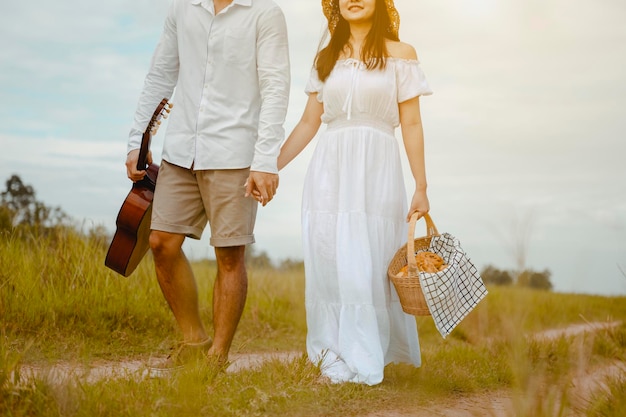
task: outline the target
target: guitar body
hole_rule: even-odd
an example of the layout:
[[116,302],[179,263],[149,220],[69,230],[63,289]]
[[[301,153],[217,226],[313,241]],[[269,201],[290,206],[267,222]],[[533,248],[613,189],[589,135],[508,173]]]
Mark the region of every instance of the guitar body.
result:
[[155,164],[151,164],[147,169],[148,174],[140,181],[134,183],[123,204],[118,214],[116,222],[117,229],[114,235],[105,260],[105,265],[116,272],[127,278],[134,271],[149,249],[149,240],[153,196],[159,167]]
[[161,117],[166,117],[172,106],[167,99],[163,99],[155,111],[143,135],[137,166],[138,171],[146,170],[146,174],[143,179],[134,183],[119,212],[116,221],[117,229],[108,250],[105,260],[105,266],[126,277],[132,274],[145,255],[149,248],[149,239],[153,198],[159,169],[159,165],[147,163],[150,142],[152,135],[156,133]]

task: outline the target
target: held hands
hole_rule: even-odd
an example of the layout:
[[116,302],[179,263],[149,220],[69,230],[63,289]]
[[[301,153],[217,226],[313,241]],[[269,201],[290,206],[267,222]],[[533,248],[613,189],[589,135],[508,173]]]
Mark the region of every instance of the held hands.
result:
[[[146,174],[146,170],[137,170],[137,164],[140,150],[136,149],[129,152],[127,156],[127,159],[125,164],[127,169],[127,176],[131,181],[135,182],[139,181],[144,178]],[[147,155],[147,161],[149,165],[153,162],[151,150]]]
[[245,186],[246,187],[245,194],[245,198],[250,196],[256,200],[264,206],[272,200],[278,187],[279,181],[278,174],[269,173],[257,171],[251,171]]
[[418,211],[420,217],[429,212],[430,208],[429,201],[425,189],[423,190],[416,190],[413,196],[407,217],[407,222],[409,222],[412,214]]

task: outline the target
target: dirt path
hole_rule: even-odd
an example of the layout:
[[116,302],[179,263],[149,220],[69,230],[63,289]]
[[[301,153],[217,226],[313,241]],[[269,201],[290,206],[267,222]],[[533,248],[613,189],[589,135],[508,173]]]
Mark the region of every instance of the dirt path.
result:
[[[518,397],[508,391],[500,391],[451,399],[442,404],[433,405],[425,407],[419,407],[409,410],[389,410],[372,413],[361,417],[508,417],[518,415],[519,402],[529,403],[524,398]],[[604,387],[604,381],[609,377],[618,377],[626,374],[626,365],[622,362],[617,361],[610,364],[579,375],[573,379],[567,392],[572,408],[583,408],[593,392],[600,388]],[[557,410],[560,405],[558,401],[552,404]]]
[[[32,365],[23,365],[20,370],[21,375],[26,377],[33,376],[43,376],[52,382],[60,383],[65,380],[79,378],[87,383],[93,383],[106,378],[138,377],[143,378],[152,374],[145,360],[128,360],[123,362],[115,361],[96,361],[87,365],[79,363],[61,362],[51,365],[42,366]],[[253,353],[230,355],[230,366],[226,369],[228,373],[238,372],[244,369],[250,369],[260,366],[268,360],[277,359],[286,362],[301,356],[302,352],[290,351],[288,352]],[[165,359],[165,356],[152,359]]]
[[[514,415],[516,397],[511,392],[503,391],[449,399],[446,403],[406,410],[385,410],[369,414],[363,417],[474,417],[480,416],[503,417]],[[89,384],[106,378],[133,377],[144,377],[150,374],[145,361],[131,360],[122,362],[97,361],[88,365],[78,363],[62,362],[51,366],[39,367],[31,365],[21,366],[20,373],[24,376],[45,376],[49,380],[61,382],[65,380],[79,378]],[[608,376],[626,375],[626,365],[622,362],[617,362],[594,370],[582,369],[572,381],[568,392],[574,405],[584,403],[591,393],[601,386]],[[274,359],[289,361],[301,356],[303,352],[290,351],[284,352],[233,354],[227,372],[235,372],[260,366],[266,361]],[[618,326],[622,322],[592,322],[573,325],[564,328],[552,329],[532,335],[533,339],[552,340],[562,336],[571,337]]]
[[[439,404],[407,410],[390,410],[372,413],[361,417],[508,417],[517,415],[520,400],[524,403],[524,399],[507,390],[502,390],[496,392],[453,398],[443,404]],[[610,377],[617,377],[626,375],[626,363],[619,361],[615,361],[607,365],[593,369],[581,368],[576,376],[572,379],[567,391],[570,403],[573,408],[578,407],[582,408],[590,398],[591,394],[597,390],[605,387],[605,381]],[[554,340],[562,336],[573,337],[619,326],[622,322],[595,322],[572,325],[564,328],[552,329],[534,334],[533,338],[539,340]],[[556,408],[560,406],[560,401],[552,405]]]

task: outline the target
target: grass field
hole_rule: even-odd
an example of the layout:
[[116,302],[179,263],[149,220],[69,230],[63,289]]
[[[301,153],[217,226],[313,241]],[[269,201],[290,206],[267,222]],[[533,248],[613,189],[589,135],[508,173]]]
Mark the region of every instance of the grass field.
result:
[[[102,266],[107,242],[64,229],[43,235],[0,234],[0,416],[363,416],[378,410],[405,411],[460,397],[506,391],[514,393],[517,416],[555,416],[559,415],[626,416],[626,376],[606,380],[608,389],[596,392],[582,408],[569,398],[572,379],[582,372],[626,359],[626,324],[571,339],[535,340],[524,335],[583,322],[626,321],[626,298],[553,293],[510,287],[492,287],[486,299],[444,341],[428,317],[417,318],[424,364],[418,369],[404,365],[388,365],[383,383],[375,387],[349,384],[337,385],[320,384],[319,371],[302,356],[288,362],[270,361],[260,367],[233,373],[218,372],[203,365],[190,367],[165,380],[122,376],[87,384],[79,378],[58,382],[45,377],[27,378],[19,373],[21,364],[49,365],[67,360],[89,363],[99,360],[121,361],[146,358],[155,353],[163,353],[179,339],[177,329],[156,282],[150,260],[146,259],[132,276],[124,279]],[[249,269],[249,298],[233,346],[232,353],[288,351],[303,351],[306,332],[304,305],[304,275],[303,270]],[[193,264],[198,280],[203,318],[211,323],[210,296],[215,268],[207,261]]]

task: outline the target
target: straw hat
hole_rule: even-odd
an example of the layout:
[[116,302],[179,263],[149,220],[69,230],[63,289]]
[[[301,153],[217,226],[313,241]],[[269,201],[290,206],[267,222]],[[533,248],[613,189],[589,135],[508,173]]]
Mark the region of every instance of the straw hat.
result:
[[[323,11],[328,21],[328,26],[331,33],[333,33],[338,23],[340,15],[338,0],[322,0]],[[390,21],[390,26],[387,31],[396,37],[398,36],[400,18],[394,4],[393,0],[385,0]]]

